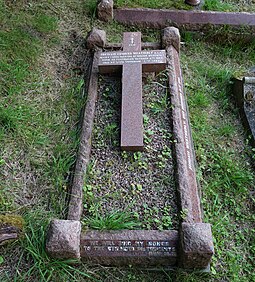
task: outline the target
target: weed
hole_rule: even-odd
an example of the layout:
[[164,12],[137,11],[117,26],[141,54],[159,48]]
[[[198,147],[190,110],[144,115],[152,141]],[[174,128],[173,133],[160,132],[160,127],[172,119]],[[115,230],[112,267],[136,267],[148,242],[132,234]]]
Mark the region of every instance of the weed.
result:
[[45,250],[46,226],[50,223],[46,216],[41,214],[41,212],[35,211],[33,213],[33,222],[31,216],[32,215],[27,215],[26,222],[27,220],[27,224],[25,232],[25,237],[20,240],[20,243],[23,249],[19,262],[20,264],[23,257],[27,259],[31,259],[33,263],[28,269],[19,270],[19,264],[17,269],[16,276],[13,281],[26,281],[26,279],[31,279],[31,277],[37,277],[36,280],[43,281],[50,281],[58,279],[74,279],[79,275],[80,277],[93,279],[91,272],[82,271],[75,267],[75,263],[76,265],[80,264],[77,260],[71,259],[65,260],[61,260],[53,259],[49,257]]
[[204,6],[202,7],[206,10],[215,11],[224,11],[226,12],[235,11],[235,6],[229,3],[224,2],[226,1],[216,0],[205,0]]
[[137,222],[136,218],[132,213],[128,213],[121,211],[115,211],[107,215],[103,216],[96,213],[95,216],[89,218],[85,218],[83,222],[84,225],[87,226],[92,229],[105,230],[113,230],[130,229],[134,229],[139,227],[141,223]]
[[115,141],[117,138],[118,131],[118,127],[116,123],[112,123],[107,125],[106,126],[104,129],[104,133],[103,131],[104,137],[104,139],[109,140],[110,144],[112,145],[116,145],[117,140],[115,143]]

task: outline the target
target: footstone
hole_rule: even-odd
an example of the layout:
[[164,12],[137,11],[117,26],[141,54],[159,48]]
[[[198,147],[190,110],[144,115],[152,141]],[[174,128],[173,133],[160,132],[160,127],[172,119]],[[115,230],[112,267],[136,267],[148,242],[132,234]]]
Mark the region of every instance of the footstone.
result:
[[123,51],[115,52],[102,52],[99,61],[99,73],[110,73],[118,71],[122,68],[122,95],[121,118],[121,149],[128,151],[139,151],[143,150],[143,121],[142,98],[142,71],[149,72],[158,72],[165,69],[166,61],[165,50],[141,51],[141,32],[125,32],[123,38]]
[[133,230],[111,231],[93,231],[89,230],[81,235],[81,258],[92,263],[107,265],[113,265],[117,266],[126,265],[134,265],[145,266],[145,267],[158,265],[159,266],[172,266],[176,264],[177,258],[178,232],[173,230],[171,231],[159,231],[153,230],[149,231],[143,230]]
[[253,138],[252,142],[254,146],[255,144],[255,77],[245,77],[241,80],[239,79],[235,79],[234,84],[234,91],[237,101],[238,106],[241,112],[241,115],[245,126],[251,133]]

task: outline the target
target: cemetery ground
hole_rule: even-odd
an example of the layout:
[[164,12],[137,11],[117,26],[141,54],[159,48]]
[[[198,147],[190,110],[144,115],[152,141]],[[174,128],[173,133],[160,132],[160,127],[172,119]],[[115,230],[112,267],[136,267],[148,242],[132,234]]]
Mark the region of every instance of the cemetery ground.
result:
[[[230,88],[230,81],[233,76],[241,76],[255,64],[255,41],[239,37],[237,31],[226,28],[211,29],[208,33],[200,33],[182,32],[181,60],[185,86],[189,106],[192,130],[198,167],[197,174],[201,187],[205,221],[211,223],[214,238],[215,254],[212,262],[210,274],[196,273],[188,273],[181,270],[151,272],[144,270],[98,267],[77,263],[50,259],[44,250],[44,240],[47,226],[51,218],[64,218],[66,211],[66,199],[70,177],[73,172],[79,139],[79,129],[81,113],[86,101],[86,94],[83,87],[86,82],[83,78],[84,63],[87,56],[84,38],[93,25],[105,29],[110,42],[121,42],[123,31],[136,31],[136,29],[124,27],[115,23],[106,24],[96,20],[94,12],[95,1],[86,2],[77,0],[69,1],[27,1],[13,2],[0,0],[0,138],[1,142],[0,157],[0,221],[14,221],[23,226],[23,233],[18,241],[0,247],[0,281],[7,281],[170,281],[255,281],[254,266],[255,257],[254,198],[255,177],[254,172],[255,152],[249,145],[249,137],[244,130]],[[165,94],[162,74],[154,79],[150,76],[144,83],[144,91],[158,95]],[[99,138],[94,146],[113,146],[116,141],[117,130],[114,121],[110,121],[107,133],[100,131],[100,126],[94,128],[110,138]],[[100,81],[104,102],[112,105],[112,98],[107,89],[118,89],[118,82],[108,83],[107,78],[102,77]],[[158,119],[149,114],[154,110],[167,115],[168,101],[157,104],[155,100],[148,103],[148,123]],[[145,222],[151,222],[158,228],[169,228],[177,220],[174,216],[166,220],[166,224],[161,226],[163,215],[159,215],[160,222],[154,222],[149,213]],[[143,29],[143,41],[159,41],[160,31]],[[246,10],[253,2],[227,1],[235,11]],[[209,9],[230,10],[229,6],[222,9],[223,2],[216,1],[206,1]],[[147,155],[142,153],[137,155],[134,165],[148,165]],[[148,129],[146,137],[155,141],[158,135],[153,127]],[[140,193],[146,183],[134,183],[133,190],[135,195]],[[137,223],[136,218],[128,217],[127,224]],[[143,6],[154,7],[153,1],[146,1]],[[89,190],[91,197],[95,197],[93,190]],[[11,216],[20,214],[21,218]],[[105,222],[103,215],[100,222]],[[174,1],[182,5],[182,1]],[[155,161],[160,163],[160,157]],[[126,1],[123,5],[131,4]]]

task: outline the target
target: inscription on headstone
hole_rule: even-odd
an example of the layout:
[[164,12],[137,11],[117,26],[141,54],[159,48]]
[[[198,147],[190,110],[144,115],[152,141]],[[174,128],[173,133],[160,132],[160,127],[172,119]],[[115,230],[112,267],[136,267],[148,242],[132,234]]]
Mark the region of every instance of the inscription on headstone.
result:
[[136,151],[143,150],[143,121],[142,98],[142,71],[147,72],[157,72],[165,69],[166,65],[166,54],[165,50],[142,51],[141,48],[141,32],[126,32],[123,36],[123,51],[117,52],[109,52],[101,53],[100,56],[98,68],[100,73],[109,73],[119,71],[122,67],[122,95],[121,118],[121,150]]

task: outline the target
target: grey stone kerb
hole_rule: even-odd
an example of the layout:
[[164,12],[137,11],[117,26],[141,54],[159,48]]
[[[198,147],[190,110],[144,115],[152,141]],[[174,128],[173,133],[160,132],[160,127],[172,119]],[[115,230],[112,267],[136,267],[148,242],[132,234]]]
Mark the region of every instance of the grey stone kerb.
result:
[[51,257],[64,259],[69,258],[75,258],[80,259],[80,245],[81,225],[80,221],[68,220],[61,220],[55,219],[51,221],[47,235],[46,242],[46,250]]

